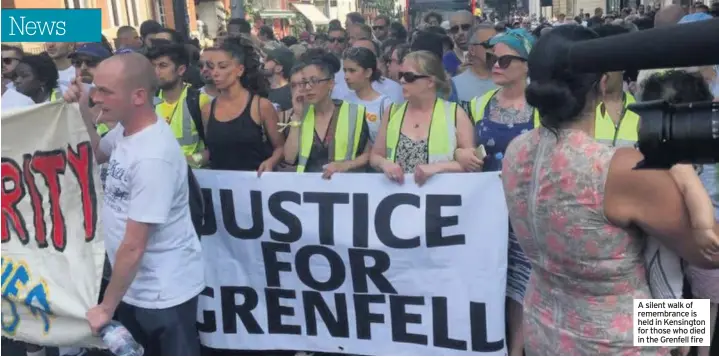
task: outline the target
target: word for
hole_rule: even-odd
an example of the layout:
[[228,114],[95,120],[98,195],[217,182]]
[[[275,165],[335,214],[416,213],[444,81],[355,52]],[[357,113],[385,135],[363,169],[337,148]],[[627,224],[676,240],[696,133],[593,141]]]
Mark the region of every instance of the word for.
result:
[[[22,321],[22,318],[31,315],[42,322],[42,333],[48,333],[51,327],[51,319],[53,316],[48,299],[49,299],[49,291],[46,283],[41,279],[38,281],[33,280],[30,270],[24,261],[14,261],[8,258],[2,257],[2,300],[4,305],[7,304],[9,311],[4,307],[2,317],[2,328],[4,332],[10,335],[14,335]],[[21,313],[18,307],[18,303],[28,310],[29,314]]]
[[[219,299],[221,311],[204,310],[197,329],[202,333],[214,333],[221,328],[223,334],[237,334],[240,326],[250,335],[270,334],[318,336],[318,329],[326,329],[332,337],[349,339],[372,340],[377,331],[390,334],[392,341],[428,346],[430,342],[436,347],[485,353],[499,351],[504,348],[504,338],[489,342],[487,331],[487,307],[485,303],[469,302],[470,332],[469,340],[450,336],[448,298],[439,296],[409,296],[399,295],[343,293],[325,294],[316,291],[269,288],[259,291],[247,286],[222,286],[218,288],[207,287],[201,295],[206,299]],[[426,321],[432,321],[432,335],[410,332],[412,325],[420,325]],[[266,316],[257,316],[258,311],[266,312]],[[285,321],[295,321],[294,325]],[[331,304],[326,299],[332,299]]]
[[[233,190],[220,188],[219,195],[222,209],[221,213],[225,231],[231,236],[240,239],[257,239],[265,235],[265,223],[268,218],[264,217],[265,207],[272,217],[286,227],[285,233],[270,228],[268,236],[273,240],[282,243],[293,243],[301,239],[303,234],[303,225],[318,224],[319,242],[323,245],[335,245],[334,229],[337,223],[335,217],[335,207],[339,205],[352,205],[351,223],[352,241],[353,247],[368,248],[370,226],[382,244],[389,248],[404,249],[418,248],[423,245],[420,236],[408,237],[398,237],[392,230],[391,226],[393,211],[402,206],[411,206],[424,212],[426,219],[423,234],[425,246],[430,248],[465,244],[465,234],[444,235],[442,229],[460,224],[457,215],[443,216],[441,210],[451,207],[462,207],[461,195],[425,195],[423,207],[419,195],[404,193],[391,194],[381,199],[376,205],[374,215],[370,214],[369,195],[365,193],[309,192],[278,191],[271,194],[266,199],[261,191],[250,191],[250,208],[252,223],[249,227],[239,227],[234,208],[247,203],[235,201]],[[211,189],[202,189],[207,209],[205,222],[201,230],[203,237],[217,233],[217,227]],[[293,205],[298,208],[309,205],[317,205],[316,222],[302,222],[296,213],[289,209]]]
[[666,300],[635,299],[634,312],[634,344],[638,346],[694,346],[709,345],[709,300],[700,300],[664,299]]
[[[48,223],[52,225],[50,236],[54,249],[63,252],[67,243],[67,227],[63,214],[61,200],[76,200],[76,197],[62,197],[62,184],[76,184],[72,181],[68,182],[66,176],[67,167],[72,172],[81,192],[80,196],[84,221],[85,241],[93,241],[96,233],[97,213],[97,200],[92,170],[94,160],[89,142],[82,142],[74,150],[69,144],[66,150],[38,151],[32,154],[24,154],[21,165],[11,158],[2,157],[1,181],[2,187],[0,200],[2,219],[2,243],[10,242],[11,229],[23,245],[27,245],[31,239],[28,227],[28,218],[34,233],[33,237],[39,248],[48,248],[47,229]],[[33,217],[25,217],[30,213],[20,209],[19,204],[28,197]],[[42,195],[47,195],[49,214],[45,212],[45,199]],[[44,181],[44,187],[39,184],[39,180]]]
[[15,16],[8,16],[11,24],[9,36],[14,36],[18,35],[23,36],[47,35],[64,36],[66,33],[66,21],[36,21],[26,20],[26,16],[19,16],[19,22]]

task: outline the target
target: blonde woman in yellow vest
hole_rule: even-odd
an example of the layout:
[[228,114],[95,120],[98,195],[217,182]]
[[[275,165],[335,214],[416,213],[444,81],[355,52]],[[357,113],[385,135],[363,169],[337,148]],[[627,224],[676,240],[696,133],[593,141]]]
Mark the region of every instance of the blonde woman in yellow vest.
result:
[[[291,85],[303,99],[303,106],[296,105],[290,118],[289,131],[284,148],[285,161],[289,164],[296,164],[296,172],[322,172],[325,179],[329,179],[334,173],[360,170],[366,167],[369,159],[369,131],[365,119],[365,110],[364,106],[342,101],[335,101],[330,97],[334,84],[334,74],[340,69],[339,61],[331,54],[323,52],[313,57],[310,61],[296,66],[293,70]],[[302,72],[302,81],[294,82],[298,71]]]
[[446,172],[463,172],[461,165],[454,160],[454,153],[457,148],[473,149],[472,123],[462,108],[446,100],[451,90],[451,86],[440,59],[429,51],[418,51],[407,54],[401,66],[400,78],[406,102],[400,105],[394,104],[384,113],[381,126],[372,151],[371,164],[375,169],[382,172],[391,180],[403,183],[405,174],[413,174],[416,183],[421,186],[434,174]]
[[201,123],[201,108],[207,105],[211,100],[209,96],[192,88],[183,82],[183,75],[189,63],[189,56],[183,45],[164,45],[154,47],[148,51],[147,56],[154,65],[160,88],[158,96],[163,102],[155,106],[156,113],[167,121],[181,148],[189,165],[194,168],[198,168],[207,164],[209,157],[196,123]]
[[16,77],[14,81],[15,89],[22,94],[29,97],[36,103],[40,103],[58,100],[62,99],[62,94],[58,89],[58,84],[59,76],[57,68],[51,58],[46,54],[38,55],[27,55],[22,58],[15,69]]

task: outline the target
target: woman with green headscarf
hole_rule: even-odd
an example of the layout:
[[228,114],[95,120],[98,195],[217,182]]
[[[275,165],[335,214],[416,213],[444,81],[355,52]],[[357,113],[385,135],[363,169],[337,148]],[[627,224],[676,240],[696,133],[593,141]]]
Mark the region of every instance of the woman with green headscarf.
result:
[[[481,162],[473,150],[457,149],[456,158],[467,171],[500,171],[505,150],[511,141],[517,136],[530,131],[539,125],[539,118],[534,108],[526,102],[525,91],[528,81],[528,73],[527,60],[536,38],[524,29],[511,29],[492,38],[489,43],[491,49],[487,54],[487,64],[492,66],[492,80],[499,88],[472,100],[470,104],[473,120],[475,124],[475,142],[484,146],[487,155]],[[522,323],[524,294],[531,271],[531,266],[516,239],[510,226],[507,286],[507,304],[509,335],[508,342],[509,355],[523,355],[523,346]]]

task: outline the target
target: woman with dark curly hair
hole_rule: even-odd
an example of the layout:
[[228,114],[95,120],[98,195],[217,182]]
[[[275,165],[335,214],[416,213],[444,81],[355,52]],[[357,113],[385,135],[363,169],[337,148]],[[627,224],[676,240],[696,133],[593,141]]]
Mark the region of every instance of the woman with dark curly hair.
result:
[[211,75],[216,87],[221,94],[201,110],[206,129],[205,142],[209,152],[211,169],[223,170],[257,171],[259,175],[263,172],[272,170],[282,160],[284,139],[278,130],[278,116],[271,102],[267,99],[269,84],[260,68],[260,58],[251,40],[245,37],[228,37],[215,54],[215,65]]
[[39,103],[61,99],[62,95],[58,89],[57,90],[59,77],[57,67],[51,58],[47,54],[43,53],[38,55],[27,55],[22,58],[15,69],[16,76],[14,83],[16,90],[22,94],[31,98],[35,103]]

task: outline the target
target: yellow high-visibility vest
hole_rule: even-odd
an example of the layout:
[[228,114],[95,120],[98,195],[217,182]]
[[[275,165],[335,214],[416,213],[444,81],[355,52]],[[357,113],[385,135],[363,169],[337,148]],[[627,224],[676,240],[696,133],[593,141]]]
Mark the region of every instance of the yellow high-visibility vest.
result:
[[[199,134],[195,125],[189,108],[186,101],[187,91],[189,87],[186,85],[182,93],[170,115],[169,122],[171,128],[182,149],[183,153],[187,156],[192,155],[200,151],[204,146],[200,139]],[[162,117],[159,104],[156,108],[156,113]],[[163,99],[163,92],[160,90],[159,98]]]
[[[334,152],[331,158],[333,162],[349,161],[355,159],[359,147],[366,110],[364,106],[343,101],[341,105],[335,127],[335,131],[333,141],[333,148]],[[306,110],[300,127],[299,154],[297,165],[296,172],[300,173],[304,173],[309,158],[314,140],[315,130],[315,110],[314,105],[310,105]]]
[[[495,89],[490,91],[479,97],[473,98],[470,102],[470,111],[474,124],[476,124],[483,119],[485,112],[490,101],[499,90],[500,89]],[[533,112],[534,124],[534,128],[538,128],[541,125],[539,112],[535,108]]]
[[595,139],[604,144],[612,146],[625,147],[629,147],[634,146],[638,139],[638,125],[640,118],[637,114],[627,109],[628,105],[636,102],[635,98],[631,93],[624,92],[624,105],[620,119],[616,124],[606,112],[602,114],[602,107],[603,103],[599,103],[596,108],[595,125]]
[[[428,139],[428,163],[444,162],[454,160],[454,152],[457,146],[456,139],[456,118],[457,104],[453,103],[437,98],[435,104],[432,115]],[[386,159],[394,162],[396,158],[396,153],[403,122],[407,108],[407,102],[398,106],[393,104],[390,108],[390,116],[387,128],[386,139]]]
[[49,97],[48,98],[47,102],[53,102],[57,100],[63,99],[62,93],[56,88],[52,90]]

